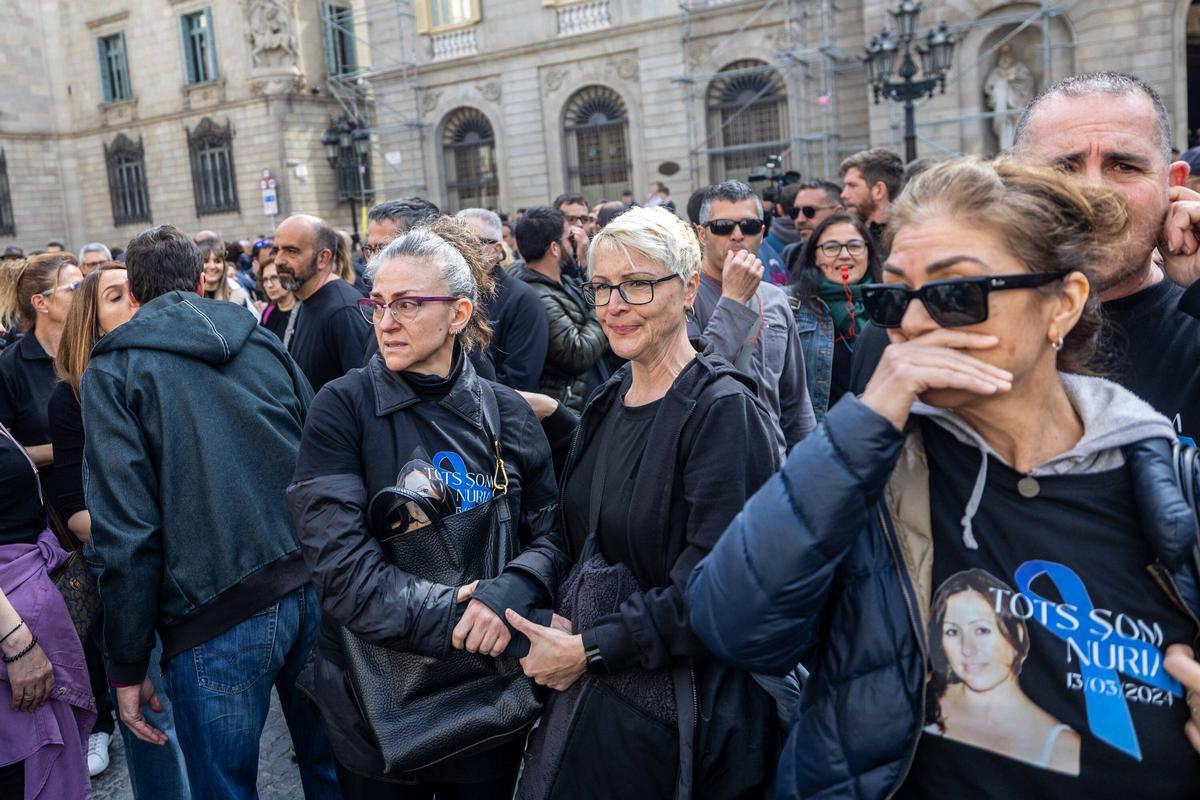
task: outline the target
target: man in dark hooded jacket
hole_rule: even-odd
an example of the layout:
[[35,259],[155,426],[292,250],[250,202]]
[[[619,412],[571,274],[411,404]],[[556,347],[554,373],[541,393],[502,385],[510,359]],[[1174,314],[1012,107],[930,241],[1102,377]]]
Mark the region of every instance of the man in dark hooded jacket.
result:
[[339,797],[330,746],[318,717],[298,697],[294,683],[318,634],[319,606],[285,504],[285,490],[295,466],[302,427],[312,392],[303,374],[276,338],[240,306],[197,296],[203,263],[198,248],[177,229],[163,225],[134,237],[126,253],[130,292],[138,309],[133,320],[99,340],[81,386],[85,431],[85,496],[92,520],[92,543],[105,610],[104,638],[122,719],[140,739],[161,745],[167,738],[143,719],[142,704],[162,708],[145,673],[156,630],[163,642],[162,659],[193,798],[255,797],[259,743],[274,685],[286,714],[308,799]]

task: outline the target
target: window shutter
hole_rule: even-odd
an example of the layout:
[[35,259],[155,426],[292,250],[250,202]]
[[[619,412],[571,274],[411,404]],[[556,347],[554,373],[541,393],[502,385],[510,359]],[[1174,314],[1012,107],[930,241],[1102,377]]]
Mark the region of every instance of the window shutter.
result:
[[124,36],[123,31],[115,36],[117,67],[117,78],[118,82],[117,91],[120,100],[128,100],[132,95]]
[[189,16],[180,16],[182,51],[183,49],[186,83],[191,84],[198,82],[197,68],[191,33],[191,26]]
[[103,102],[108,103],[113,102],[114,96],[109,67],[108,49],[106,39],[102,37],[97,39],[101,85]]
[[213,23],[212,12],[211,7],[204,9],[206,24],[206,29],[205,34],[207,45],[206,51],[209,69],[208,71],[207,80],[216,80],[219,76],[217,53],[215,39],[215,29]]
[[321,13],[326,71],[327,75],[337,75],[340,71],[340,66],[337,59],[336,34],[335,23],[336,15],[332,5],[324,1],[321,5]]
[[344,72],[351,72],[357,70],[356,42],[354,29],[353,12],[350,7],[339,8],[339,22],[343,29],[341,32],[342,40],[345,44],[344,63],[342,67]]

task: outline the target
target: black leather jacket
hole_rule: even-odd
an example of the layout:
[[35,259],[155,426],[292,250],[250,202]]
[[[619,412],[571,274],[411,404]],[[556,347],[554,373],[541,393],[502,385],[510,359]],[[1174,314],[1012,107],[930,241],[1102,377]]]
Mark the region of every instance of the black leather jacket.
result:
[[604,354],[608,342],[595,315],[560,284],[531,269],[522,262],[510,267],[509,274],[528,283],[537,293],[545,309],[549,327],[549,343],[545,365],[540,378],[540,391],[553,397],[577,413],[581,412],[586,398],[588,374]]

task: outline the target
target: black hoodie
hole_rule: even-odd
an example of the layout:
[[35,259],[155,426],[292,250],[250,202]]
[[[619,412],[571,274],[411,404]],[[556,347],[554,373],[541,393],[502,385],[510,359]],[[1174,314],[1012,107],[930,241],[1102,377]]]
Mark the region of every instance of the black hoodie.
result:
[[84,487],[92,522],[91,547],[100,566],[99,584],[106,606],[104,633],[111,677],[124,685],[142,681],[157,627],[163,641],[163,661],[228,629],[309,580],[285,502],[285,491],[295,465],[304,418],[312,395],[308,383],[277,338],[240,306],[179,291],[158,297],[141,308],[133,319],[98,341],[82,381],[81,396],[86,433]]

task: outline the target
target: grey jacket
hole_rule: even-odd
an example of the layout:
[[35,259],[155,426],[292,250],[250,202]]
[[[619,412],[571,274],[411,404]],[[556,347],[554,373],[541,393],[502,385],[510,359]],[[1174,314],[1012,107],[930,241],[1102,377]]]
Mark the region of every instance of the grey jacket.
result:
[[764,282],[757,291],[761,313],[750,306],[721,296],[721,287],[705,275],[701,275],[694,316],[688,323],[689,338],[702,339],[735,365],[739,352],[747,341],[756,340],[748,371],[757,384],[757,395],[767,407],[774,421],[781,456],[816,428],[816,419],[808,392],[804,364],[792,311],[786,295],[780,288]]

